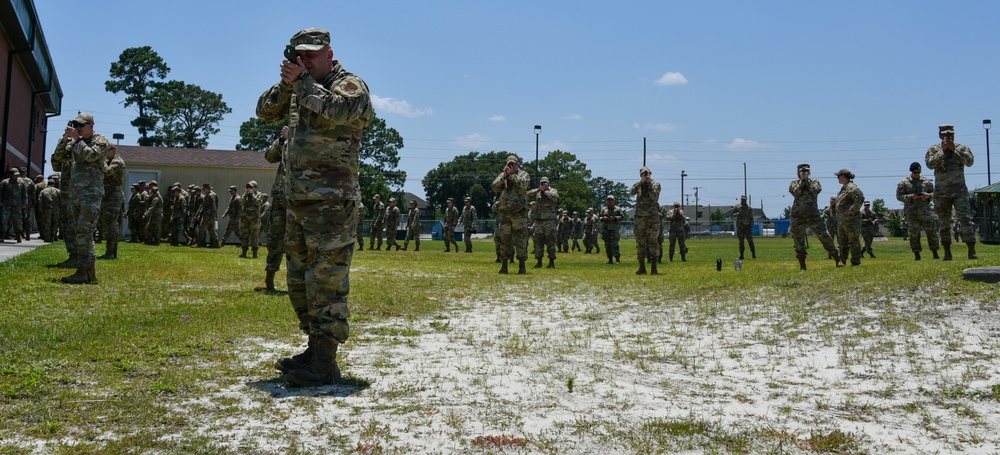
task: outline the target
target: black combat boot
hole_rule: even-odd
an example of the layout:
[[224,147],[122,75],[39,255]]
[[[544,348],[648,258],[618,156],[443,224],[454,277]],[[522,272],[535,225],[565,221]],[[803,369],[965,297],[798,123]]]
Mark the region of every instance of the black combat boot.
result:
[[840,251],[834,250],[832,254],[834,259],[836,263],[836,267],[843,267],[846,265],[841,256],[839,252]]
[[[806,258],[804,257],[797,257],[800,266],[800,270],[804,271],[807,270],[806,263]],[[842,264],[841,264],[837,266],[842,266]]]
[[68,284],[86,284],[90,282],[89,277],[88,271],[88,267],[77,267],[76,272],[72,275],[62,278],[61,281]]
[[553,258],[549,258],[547,268],[555,268],[554,261],[556,260]]
[[519,266],[517,274],[521,275],[525,275],[526,273],[525,260],[519,260]]
[[940,259],[940,257],[937,250],[932,250],[933,259]]
[[499,263],[502,262],[500,255],[498,254],[496,257],[495,263]]
[[942,259],[942,260],[946,261],[950,261],[953,260],[951,252],[951,247],[950,243],[948,244],[942,244],[942,246],[944,250],[944,255]]
[[252,248],[252,258],[258,258],[258,249],[254,248],[253,250]]
[[499,271],[500,274],[508,274],[508,261],[503,259],[501,268]]
[[242,253],[238,256],[242,258],[247,258],[247,254],[248,248],[244,247],[243,249],[242,247]]
[[636,272],[637,275],[646,275],[647,273],[645,263],[645,259],[640,259],[639,263],[639,267],[637,271]]
[[612,257],[608,257],[608,261],[607,264],[613,264],[613,259]]
[[651,260],[650,263],[650,275],[658,275],[657,265],[657,261],[655,260]]
[[672,262],[674,257],[674,253],[669,253],[669,261]]
[[968,247],[968,259],[978,259],[975,248],[976,242],[966,242],[966,243]]
[[294,356],[282,358],[276,361],[275,368],[283,373],[286,373],[290,371],[304,368],[312,362],[314,356],[316,340],[320,337],[314,335],[309,335],[306,350]]
[[312,387],[326,385],[335,383],[341,379],[341,373],[336,362],[336,355],[339,342],[333,339],[323,336],[317,336],[312,362],[303,368],[291,370],[285,374],[286,381],[293,385],[305,387]]
[[683,252],[681,254],[681,260],[682,262],[686,262],[686,254],[687,253]]
[[543,260],[540,256],[539,258],[538,256],[536,266],[535,264],[534,268],[542,268],[543,266],[542,264]]
[[274,281],[275,271],[266,271],[266,276],[264,285],[259,285],[254,288],[254,291],[259,292],[272,292],[276,291],[274,285]]
[[60,263],[56,264],[56,267],[61,268],[77,268],[79,261],[76,254],[70,254],[70,257],[66,260]]
[[752,259],[756,259],[757,258],[755,250],[752,249],[751,251],[752,255]]
[[914,260],[916,261],[920,261],[921,259],[920,252],[918,251],[914,251]]

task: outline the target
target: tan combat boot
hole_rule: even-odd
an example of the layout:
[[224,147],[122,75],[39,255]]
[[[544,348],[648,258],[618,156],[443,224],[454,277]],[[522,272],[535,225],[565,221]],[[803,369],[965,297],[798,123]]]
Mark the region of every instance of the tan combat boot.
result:
[[90,282],[89,277],[88,271],[88,267],[78,267],[76,271],[73,275],[68,276],[61,279],[62,283],[73,284],[86,284]]
[[274,281],[275,271],[267,271],[266,274],[265,282],[263,285],[259,285],[254,288],[254,291],[259,292],[275,292]]
[[309,364],[302,368],[291,370],[285,374],[285,379],[292,385],[304,387],[314,387],[336,383],[342,376],[336,361],[336,355],[339,342],[333,339],[323,336],[317,336],[313,358]]
[[319,337],[315,335],[310,335],[308,338],[308,342],[306,350],[296,355],[279,359],[275,364],[275,368],[283,373],[287,373],[291,371],[303,368],[309,365],[312,361],[314,356],[316,341]]

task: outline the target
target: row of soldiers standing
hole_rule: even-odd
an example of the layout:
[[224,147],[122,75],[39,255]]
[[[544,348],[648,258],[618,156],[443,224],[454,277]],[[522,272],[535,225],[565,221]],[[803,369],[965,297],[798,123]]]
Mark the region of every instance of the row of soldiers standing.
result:
[[7,178],[0,180],[0,231],[0,243],[8,238],[13,239],[18,243],[30,239],[32,213],[34,213],[40,228],[42,219],[40,211],[39,197],[46,184],[39,175],[34,183],[27,175],[26,168],[11,167],[6,173]]

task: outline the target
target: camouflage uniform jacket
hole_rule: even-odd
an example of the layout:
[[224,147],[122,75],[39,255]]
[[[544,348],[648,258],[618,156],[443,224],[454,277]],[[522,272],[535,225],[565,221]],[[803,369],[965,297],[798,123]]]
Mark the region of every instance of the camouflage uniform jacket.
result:
[[22,176],[18,180],[24,187],[28,198],[26,205],[28,209],[34,207],[34,203],[36,198],[35,190],[36,191],[34,182],[29,178]]
[[459,214],[458,209],[453,206],[451,207],[446,207],[444,210],[444,215],[442,221],[442,225],[453,229],[457,226],[460,215]]
[[596,229],[598,222],[596,215],[592,215],[584,218],[582,223],[583,227],[582,228],[585,235],[589,233],[590,234],[596,234]]
[[470,205],[463,208],[461,215],[461,224],[467,229],[472,227],[477,220],[477,216],[476,209],[474,205]]
[[43,210],[57,210],[59,207],[60,190],[53,186],[48,186],[42,190],[39,195],[38,200],[39,207]]
[[373,225],[384,225],[385,219],[385,205],[380,200],[378,203],[373,205]]
[[945,152],[941,144],[936,144],[927,150],[925,157],[927,167],[934,170],[935,180],[935,193],[940,196],[951,196],[968,191],[965,180],[964,167],[971,167],[974,163],[974,157],[971,150],[967,146],[956,143],[954,152]]
[[667,212],[665,217],[670,224],[669,231],[673,233],[684,233],[686,221],[684,212],[679,208],[677,209],[671,209]]
[[741,203],[733,208],[731,214],[735,217],[737,226],[744,227],[751,227],[754,223],[753,210],[750,206]]
[[140,215],[142,210],[141,205],[141,196],[138,191],[131,194],[127,205],[126,214],[127,218],[132,219]]
[[32,204],[37,207],[39,203],[39,198],[43,190],[49,185],[45,181],[34,184],[35,189],[33,194],[34,200]]
[[144,215],[144,219],[161,219],[163,215],[163,200],[158,190],[150,192],[150,196],[147,202],[147,207]]
[[[69,158],[60,159],[65,164],[66,159],[71,162],[72,176],[70,191],[77,197],[85,196],[91,199],[99,201],[104,195],[104,164],[110,144],[104,136],[95,132],[89,140],[81,138],[75,141],[69,140],[60,142],[64,149],[56,151],[64,156]],[[55,169],[56,157],[54,153],[53,160],[53,169]]]
[[536,203],[536,208],[534,218],[536,221],[540,220],[545,221],[557,219],[556,209],[560,199],[557,190],[551,187],[543,192],[538,188],[528,191],[526,196],[529,200],[534,199]]
[[637,196],[635,213],[634,217],[659,217],[659,197],[661,190],[661,186],[658,182],[654,181],[647,182],[639,181],[632,186],[630,192],[631,195]]
[[603,224],[602,228],[603,232],[617,232],[620,228],[620,223],[623,218],[624,220],[624,213],[617,205],[610,208],[606,206],[603,206],[600,212],[600,219]]
[[857,185],[850,181],[844,184],[837,196],[836,208],[838,212],[838,216],[850,216],[848,217],[858,216],[864,200],[864,194]]
[[281,81],[260,96],[257,106],[257,116],[269,122],[288,118],[297,119],[297,125],[290,127],[286,161],[287,195],[289,201],[334,199],[359,201],[361,197],[359,181],[359,150],[363,131],[372,120],[374,113],[368,88],[364,81],[346,70],[335,59],[332,71],[318,82],[306,72],[290,84]]
[[572,233],[572,221],[568,217],[564,216],[560,217],[557,228],[557,232],[559,237],[568,239]]
[[188,200],[188,207],[187,214],[189,219],[193,220],[197,217],[200,221],[201,207],[204,200],[204,196],[199,194],[198,196],[191,195]]
[[815,215],[819,213],[817,198],[822,190],[822,186],[818,180],[812,179],[801,179],[790,182],[789,191],[794,197],[791,212],[793,214],[808,214]]
[[877,224],[877,217],[875,213],[870,209],[866,210],[861,210],[862,229],[873,232],[876,230]]
[[520,170],[507,176],[503,171],[497,176],[490,186],[494,192],[499,193],[499,197],[495,204],[497,214],[516,215],[524,213],[527,209],[527,199],[526,195],[529,178],[527,172]]
[[240,199],[239,203],[240,209],[240,219],[249,222],[255,222],[260,221],[262,200],[260,193],[254,192],[247,194],[245,193]]
[[401,213],[398,206],[391,205],[387,207],[385,215],[385,224],[387,227],[394,228],[398,229],[400,223],[401,217]]
[[243,197],[237,194],[237,195],[231,197],[226,211],[224,212],[223,217],[228,217],[231,219],[237,219],[241,218],[242,210],[243,203],[242,202]]
[[[934,187],[932,181],[922,176],[915,180],[910,177],[906,177],[897,185],[896,196],[897,200],[904,204],[904,213],[909,214],[919,214],[927,216],[931,215],[930,203],[933,199],[933,193]],[[918,194],[927,194],[931,195],[931,199],[914,199],[913,196]]]
[[287,199],[285,195],[285,162],[287,143],[283,138],[278,138],[273,142],[271,147],[265,153],[265,158],[268,162],[279,164],[276,174],[275,180],[272,186],[270,198],[274,204],[284,203]]
[[582,238],[584,231],[584,221],[575,216],[571,221],[572,225],[572,234],[571,234],[573,238]]
[[64,137],[59,140],[51,158],[51,165],[53,170],[60,173],[60,188],[70,188],[72,183],[73,165],[73,161],[67,148],[72,141],[70,138]]
[[210,191],[206,194],[203,193],[201,203],[198,209],[198,214],[202,220],[217,217],[218,205],[218,196],[214,191]]
[[8,178],[0,181],[0,205],[7,205],[21,207],[27,206],[29,197],[28,191],[22,183],[16,178]]
[[116,155],[114,158],[104,164],[104,176],[103,181],[105,194],[104,197],[106,201],[114,202],[121,206],[125,199],[124,187],[125,179],[125,162],[121,157]]
[[420,226],[420,209],[415,207],[409,210],[408,215],[407,230],[419,230]]
[[170,207],[170,221],[179,220],[177,221],[184,220],[186,216],[188,204],[188,198],[184,194],[180,194],[173,198],[173,201]]

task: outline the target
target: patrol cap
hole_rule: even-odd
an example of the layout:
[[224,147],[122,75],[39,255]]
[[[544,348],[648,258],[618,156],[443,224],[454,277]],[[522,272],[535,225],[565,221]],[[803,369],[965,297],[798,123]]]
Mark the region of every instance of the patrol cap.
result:
[[537,205],[537,201],[532,201],[531,200],[530,205]]
[[516,155],[511,155],[507,158],[506,162],[509,163],[513,162],[514,163],[518,163],[519,161]]
[[586,213],[593,213],[593,209],[592,208],[588,208],[586,211]]
[[540,184],[549,184],[550,182],[548,177],[542,177],[540,180]]
[[373,199],[381,199],[381,196],[379,194],[375,194],[373,197]]
[[261,193],[261,197],[263,198],[267,198],[270,196],[266,193]]
[[470,202],[472,201],[471,197],[467,196],[464,199],[464,201],[468,201]]
[[870,201],[866,201],[865,200],[864,205],[870,205],[871,203]]
[[395,198],[391,198],[390,197],[389,202],[392,203],[396,202],[396,199]]
[[741,198],[741,200],[747,200],[747,196],[746,195],[742,195]]
[[642,166],[639,171],[640,175],[644,175],[648,173],[651,174],[651,170],[647,167],[646,166]]
[[574,215],[578,215],[579,214],[578,211],[574,211],[573,213]]
[[414,205],[418,204],[417,203],[415,200],[411,200],[410,199],[409,204]]
[[844,175],[842,176],[846,176],[849,179],[855,179],[855,175],[845,168],[836,172],[834,175],[838,177]]
[[917,172],[921,170],[921,166],[919,162],[914,162],[910,164],[909,169],[910,172]]
[[674,207],[679,207],[680,205],[680,203],[676,201],[672,203]]
[[811,172],[809,164],[799,164],[797,167],[797,171],[801,172],[802,171]]
[[230,191],[231,190],[235,190],[234,191],[238,190],[237,186],[233,185],[229,186]]
[[201,192],[201,188],[200,188],[196,186],[190,190],[193,192]]
[[36,174],[35,180],[36,182],[40,182],[45,179],[44,178],[41,174],[37,175]]
[[145,180],[141,180],[137,182],[141,186],[146,184],[146,181]]
[[170,189],[171,192],[178,192],[178,194],[181,190],[182,189],[178,186],[172,186]]
[[606,199],[609,200],[615,200],[615,196],[613,194],[609,194]]
[[326,46],[330,46],[330,35],[327,30],[319,28],[307,28],[296,33],[290,38],[290,43],[296,51],[317,51],[322,49]]
[[19,168],[20,173],[27,175],[27,168],[22,166],[22,167]]
[[158,184],[154,179],[153,181],[149,182],[148,186],[158,186]]
[[[134,188],[138,188],[139,186],[139,184],[138,183],[134,183],[130,185],[132,186],[130,187]],[[54,176],[50,176],[49,179],[51,180],[55,180],[55,178]]]
[[20,175],[20,171],[15,167],[13,167],[9,169],[8,172],[9,173],[13,175]]
[[194,189],[197,186],[194,184],[189,184],[187,188],[189,191]]
[[256,188],[259,186],[255,180],[251,180],[247,183],[247,187]]
[[202,188],[211,188],[211,184],[209,183],[204,183],[202,186]]
[[88,113],[79,113],[73,121],[74,123],[85,124],[90,123],[94,123],[94,119],[92,115]]
[[950,133],[954,133],[954,125],[952,124],[942,124],[940,125],[939,126],[939,134]]
[[446,202],[452,203],[454,202],[453,198],[449,198],[451,197],[447,198]]
[[182,184],[180,183],[182,182],[176,181],[178,182],[174,182],[172,186],[174,186],[180,188]]

